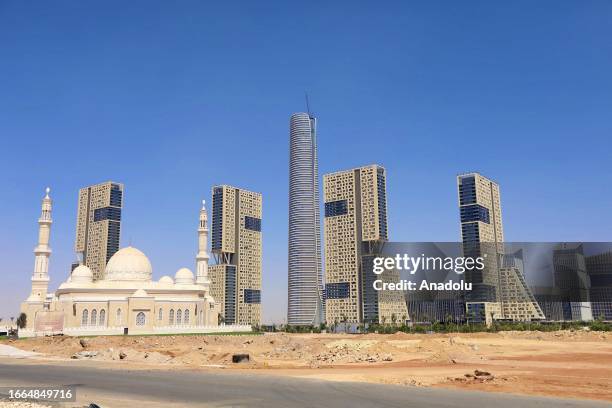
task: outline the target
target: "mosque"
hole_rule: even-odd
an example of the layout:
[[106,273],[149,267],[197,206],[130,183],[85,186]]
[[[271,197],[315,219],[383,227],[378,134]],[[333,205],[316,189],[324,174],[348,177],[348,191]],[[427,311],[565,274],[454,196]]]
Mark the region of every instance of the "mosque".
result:
[[42,212],[39,221],[39,242],[35,249],[35,262],[31,294],[21,306],[21,312],[26,314],[27,326],[19,331],[19,337],[63,334],[76,336],[87,335],[199,333],[215,332],[250,331],[251,326],[231,326],[219,325],[220,307],[210,295],[210,282],[208,278],[208,258],[207,248],[208,236],[207,215],[204,203],[200,212],[198,232],[199,251],[196,257],[196,277],[189,268],[181,268],[172,277],[165,275],[157,281],[152,280],[152,266],[146,255],[136,248],[129,246],[118,251],[108,261],[102,279],[96,280],[90,268],[82,264],[76,267],[65,282],[61,284],[55,293],[47,294],[49,281],[48,267],[51,250],[49,246],[52,202],[47,188],[42,204]]

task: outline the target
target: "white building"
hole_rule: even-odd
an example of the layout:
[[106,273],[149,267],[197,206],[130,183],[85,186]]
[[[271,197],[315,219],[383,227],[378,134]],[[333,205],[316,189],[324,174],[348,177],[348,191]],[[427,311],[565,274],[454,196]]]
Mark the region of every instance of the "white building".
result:
[[21,310],[27,316],[27,326],[19,332],[20,337],[26,337],[49,334],[81,335],[191,333],[230,331],[251,331],[250,326],[218,326],[219,307],[210,295],[207,272],[208,256],[207,250],[208,238],[206,207],[201,208],[198,235],[199,250],[196,259],[197,277],[187,268],[180,268],[173,277],[164,276],[157,281],[152,281],[152,266],[145,254],[134,247],[124,248],[115,253],[106,265],[102,279],[96,280],[90,268],[80,264],[54,294],[47,295],[49,278],[48,264],[51,251],[49,245],[51,218],[51,201],[48,190],[43,200],[41,217],[39,221],[39,243],[35,250],[36,259],[32,282],[32,292],[26,301],[22,303]]

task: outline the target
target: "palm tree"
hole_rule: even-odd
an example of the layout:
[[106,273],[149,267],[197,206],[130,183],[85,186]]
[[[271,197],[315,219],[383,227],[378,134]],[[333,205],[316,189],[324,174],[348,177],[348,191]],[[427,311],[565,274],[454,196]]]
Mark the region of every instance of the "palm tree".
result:
[[26,327],[27,323],[27,316],[25,313],[21,313],[18,318],[16,323],[18,328],[20,329],[24,329]]

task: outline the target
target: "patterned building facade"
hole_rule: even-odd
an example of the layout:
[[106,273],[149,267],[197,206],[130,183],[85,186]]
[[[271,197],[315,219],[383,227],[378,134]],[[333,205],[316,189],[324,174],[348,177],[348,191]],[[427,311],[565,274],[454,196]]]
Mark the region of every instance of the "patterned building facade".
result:
[[395,291],[375,291],[372,284],[374,278],[398,282],[399,276],[391,272],[376,277],[372,271],[372,259],[381,252],[382,246],[388,239],[386,192],[386,173],[383,167],[376,165],[363,167],[329,174],[323,176],[325,209],[324,230],[325,252],[325,272],[326,320],[328,324],[340,322],[356,323],[393,321],[392,319],[408,319],[408,313],[403,293]]
[[212,250],[216,263],[209,267],[211,294],[221,307],[221,314],[225,324],[246,324],[257,325],[261,324],[262,249],[261,223],[262,217],[262,198],[261,194],[225,185],[212,187]]
[[81,257],[80,261],[92,270],[95,280],[104,279],[104,270],[108,261],[119,250],[121,223],[121,214],[123,203],[123,193],[124,189],[123,184],[110,181],[79,189],[75,250]]
[[545,318],[541,309],[525,281],[523,264],[521,254],[505,255],[500,193],[500,188],[497,183],[477,173],[466,173],[457,177],[461,229],[464,257],[482,257],[485,265],[483,270],[466,271],[465,278],[473,284],[473,289],[465,294],[466,312],[469,319],[479,321],[484,320],[488,324],[494,319],[520,321],[541,320]]

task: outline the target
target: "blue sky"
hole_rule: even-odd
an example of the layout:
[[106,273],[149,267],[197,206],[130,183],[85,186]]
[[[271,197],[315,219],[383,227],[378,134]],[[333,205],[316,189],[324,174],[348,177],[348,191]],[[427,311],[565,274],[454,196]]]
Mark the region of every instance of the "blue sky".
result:
[[455,176],[459,172],[477,170],[501,183],[505,235],[508,241],[612,241],[612,24],[612,5],[609,1],[423,2],[220,2],[184,1],[27,2],[0,0],[0,318],[17,315],[19,302],[28,296],[43,188],[51,186],[54,203],[51,268],[52,288],[66,278],[73,255],[78,187],[112,179],[126,184],[122,245],[133,244],[150,256],[156,278],[194,264],[199,200],[209,198],[212,184],[228,183],[263,193],[264,255],[263,302],[265,321],[283,321],[286,311],[288,176],[288,121],[291,113],[304,110],[304,90],[309,92],[312,109],[319,118],[319,163],[321,174],[375,162],[387,167],[390,234],[395,241],[457,241],[459,237]]

